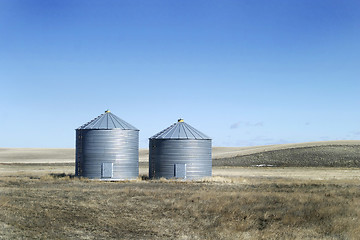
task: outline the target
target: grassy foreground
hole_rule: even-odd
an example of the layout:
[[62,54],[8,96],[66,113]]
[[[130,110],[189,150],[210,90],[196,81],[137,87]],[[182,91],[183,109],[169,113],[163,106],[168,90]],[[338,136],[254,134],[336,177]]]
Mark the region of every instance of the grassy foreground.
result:
[[61,175],[45,175],[40,178],[32,177],[0,177],[0,239],[163,239],[357,239],[360,234],[360,180],[338,180],[324,181],[291,179],[243,178],[229,178],[216,177],[196,182],[188,182],[161,180],[154,181],[144,180],[121,182],[104,182],[76,179]]

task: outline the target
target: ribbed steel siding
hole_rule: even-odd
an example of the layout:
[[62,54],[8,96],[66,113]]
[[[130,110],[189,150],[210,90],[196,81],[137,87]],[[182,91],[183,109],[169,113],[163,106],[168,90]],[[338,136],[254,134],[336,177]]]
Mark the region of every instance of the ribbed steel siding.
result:
[[[139,158],[138,154],[139,148],[139,132],[135,130],[109,129],[110,130],[86,129],[76,129],[76,175],[86,177],[93,179],[116,180],[125,179],[136,179],[139,174],[139,164],[138,160]],[[101,178],[101,167],[102,163],[113,163],[113,177],[108,179],[104,178]]]
[[174,164],[186,164],[186,172],[187,176],[186,179],[195,179],[213,175],[212,174],[211,140],[180,139],[150,139],[149,144],[149,178],[159,178],[163,177],[168,178],[174,178]]

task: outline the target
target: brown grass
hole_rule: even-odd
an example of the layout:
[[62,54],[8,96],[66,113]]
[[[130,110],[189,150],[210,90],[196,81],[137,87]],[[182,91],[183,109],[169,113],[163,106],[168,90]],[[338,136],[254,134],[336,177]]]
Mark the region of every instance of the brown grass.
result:
[[160,179],[155,181],[146,180],[146,176],[133,181],[117,182],[104,182],[73,178],[72,174],[54,174],[40,177],[0,177],[0,239],[21,239],[25,238],[56,239],[259,239],[357,239],[360,233],[359,219],[360,215],[360,198],[359,180],[338,180],[326,181],[254,178],[236,178],[216,177],[193,182],[189,182]]
[[[281,146],[269,146],[242,148],[219,148],[214,151],[214,157],[223,159],[214,160],[213,177],[191,182],[162,179],[156,180],[149,180],[146,175],[148,170],[145,162],[141,162],[140,169],[141,176],[136,180],[119,182],[103,182],[74,177],[73,150],[9,149],[0,149],[0,239],[357,239],[360,234],[360,171],[358,167],[360,152],[359,141],[292,144]],[[325,167],[259,168],[234,166],[250,166],[254,164],[273,164],[279,166],[327,166]]]

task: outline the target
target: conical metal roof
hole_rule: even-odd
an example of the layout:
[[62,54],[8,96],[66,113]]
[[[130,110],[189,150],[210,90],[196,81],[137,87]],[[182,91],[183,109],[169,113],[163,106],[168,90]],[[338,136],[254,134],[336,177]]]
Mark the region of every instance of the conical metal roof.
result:
[[210,140],[211,138],[191,126],[183,121],[183,119],[179,119],[177,123],[175,123],[169,127],[149,138],[152,139],[197,139]]
[[113,114],[109,111],[107,109],[107,111],[89,122],[83,125],[76,129],[113,129],[132,130],[139,130],[133,126],[120,118]]

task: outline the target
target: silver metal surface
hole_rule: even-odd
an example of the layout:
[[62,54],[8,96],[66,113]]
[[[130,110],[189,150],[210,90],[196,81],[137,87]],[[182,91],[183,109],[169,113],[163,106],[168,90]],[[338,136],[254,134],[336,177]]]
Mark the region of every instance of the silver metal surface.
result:
[[101,171],[102,169],[101,177],[104,178],[112,178],[113,176],[113,163],[111,163],[105,162],[107,163],[102,163],[102,167]]
[[174,169],[174,174],[175,178],[181,178],[186,179],[186,164],[175,164]]
[[167,128],[151,137],[151,139],[207,139],[211,139],[211,138],[184,122],[180,122],[184,120],[180,119],[179,122],[176,123]]
[[[113,129],[100,129],[80,128],[76,129],[76,164],[75,175],[86,177],[92,179],[112,180],[133,179],[137,179],[139,172],[139,131],[131,129],[127,130],[112,125]],[[110,117],[111,119],[110,113],[104,113]],[[104,121],[108,119],[107,117]]]
[[[174,139],[176,132],[166,131],[170,128],[168,128],[149,139],[149,178],[176,178],[176,168],[177,164],[181,164],[186,165],[185,170],[185,179],[196,179],[212,175],[211,140],[208,136],[206,139],[196,139],[193,134],[191,139],[189,138],[178,138]],[[169,127],[172,129],[178,129],[178,127],[174,128],[174,125],[184,126],[185,122],[179,122]],[[185,126],[190,126],[191,132],[198,131],[187,124]],[[169,132],[161,138],[158,136],[162,136],[164,132]],[[176,135],[180,137],[184,135]],[[206,136],[205,134],[200,136]],[[166,135],[169,138],[165,138]]]
[[116,128],[126,130],[139,130],[133,126],[122,119],[113,114],[109,111],[105,111],[105,113],[100,115],[94,119],[87,123],[79,127],[78,129],[112,129]]

